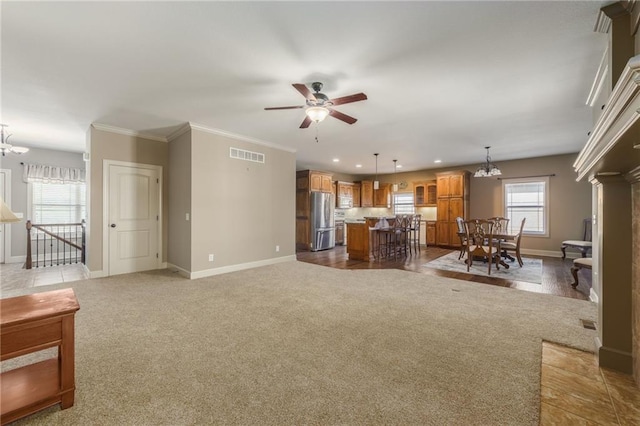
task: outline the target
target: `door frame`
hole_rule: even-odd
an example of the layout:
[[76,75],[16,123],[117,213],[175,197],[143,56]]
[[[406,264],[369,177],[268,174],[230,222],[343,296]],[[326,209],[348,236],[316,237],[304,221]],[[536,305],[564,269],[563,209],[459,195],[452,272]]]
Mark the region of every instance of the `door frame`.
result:
[[157,245],[158,243],[157,252],[159,255],[156,262],[156,269],[161,269],[162,265],[163,241],[163,235],[162,231],[163,227],[163,200],[162,196],[163,190],[163,166],[105,159],[103,162],[103,201],[102,224],[103,229],[102,254],[102,269],[104,276],[111,276],[110,270],[109,245],[110,240],[109,235],[109,216],[110,200],[109,196],[110,192],[110,166],[119,166],[153,170],[157,172],[158,176],[158,201],[159,205],[157,226],[158,238]]
[[[9,263],[6,261],[11,259],[11,235],[12,223],[3,224],[4,228],[1,238],[3,239],[0,242],[3,246],[3,259],[0,259],[3,263]],[[4,189],[3,200],[7,206],[7,207],[11,208],[11,190],[12,182],[11,169],[0,169],[0,173],[4,174]]]

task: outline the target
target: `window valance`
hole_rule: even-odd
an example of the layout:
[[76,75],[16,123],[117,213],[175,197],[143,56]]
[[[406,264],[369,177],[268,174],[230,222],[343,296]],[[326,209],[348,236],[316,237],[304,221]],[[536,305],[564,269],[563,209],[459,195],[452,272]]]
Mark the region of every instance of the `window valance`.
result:
[[32,164],[24,163],[23,178],[24,182],[65,183],[78,183],[85,182],[86,178],[86,170],[79,168],[61,167],[48,165]]

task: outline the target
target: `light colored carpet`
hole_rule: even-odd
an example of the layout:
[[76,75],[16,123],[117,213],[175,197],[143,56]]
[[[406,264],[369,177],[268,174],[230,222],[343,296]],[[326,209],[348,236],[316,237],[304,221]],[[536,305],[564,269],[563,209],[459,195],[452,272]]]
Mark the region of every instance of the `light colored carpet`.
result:
[[517,260],[512,262],[508,260],[505,261],[510,267],[507,269],[501,266],[498,271],[493,265],[490,276],[487,271],[488,267],[487,263],[480,261],[474,261],[468,272],[466,264],[464,259],[458,259],[459,252],[453,252],[448,254],[427,263],[423,266],[430,268],[483,276],[489,276],[496,278],[540,284],[542,283],[542,260],[533,258],[522,258],[524,266],[520,267]]
[[17,424],[101,425],[318,424],[534,425],[538,423],[541,351],[541,341],[545,339],[592,351],[595,332],[581,327],[579,319],[596,320],[596,306],[592,303],[397,270],[340,270],[298,262],[291,262],[191,281],[165,270],[75,282],[26,291],[32,292],[73,286],[81,307],[76,318],[76,406],[62,411],[56,406],[21,421]]

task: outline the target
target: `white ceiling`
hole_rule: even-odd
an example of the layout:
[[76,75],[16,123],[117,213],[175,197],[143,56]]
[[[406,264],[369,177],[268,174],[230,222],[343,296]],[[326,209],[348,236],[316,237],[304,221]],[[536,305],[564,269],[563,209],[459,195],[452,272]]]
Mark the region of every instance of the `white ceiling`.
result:
[[[394,157],[405,171],[482,162],[488,144],[494,161],[576,152],[584,145],[592,125],[592,113],[585,103],[607,44],[607,35],[593,31],[599,8],[606,3],[598,1],[406,2],[106,2],[1,2],[1,122],[8,124],[13,144],[84,152],[87,129],[94,122],[163,137],[189,122],[296,150],[298,168],[312,168],[354,174],[372,174],[375,166],[373,152],[379,152],[379,173],[392,172]],[[304,110],[265,111],[263,107],[301,105],[305,100],[290,84],[323,81],[323,92],[331,98],[364,92],[369,100],[335,107],[359,120],[352,126],[330,117],[317,126],[299,130]]]

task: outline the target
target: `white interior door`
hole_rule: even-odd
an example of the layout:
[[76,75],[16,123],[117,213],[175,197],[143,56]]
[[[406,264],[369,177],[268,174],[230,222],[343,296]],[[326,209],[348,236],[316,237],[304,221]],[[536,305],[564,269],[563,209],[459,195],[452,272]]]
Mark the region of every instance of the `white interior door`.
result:
[[108,274],[112,275],[149,270],[158,268],[161,261],[159,257],[160,241],[159,237],[160,195],[159,169],[109,164],[108,169],[108,218],[106,224],[108,228],[109,240],[108,257],[109,261]]

